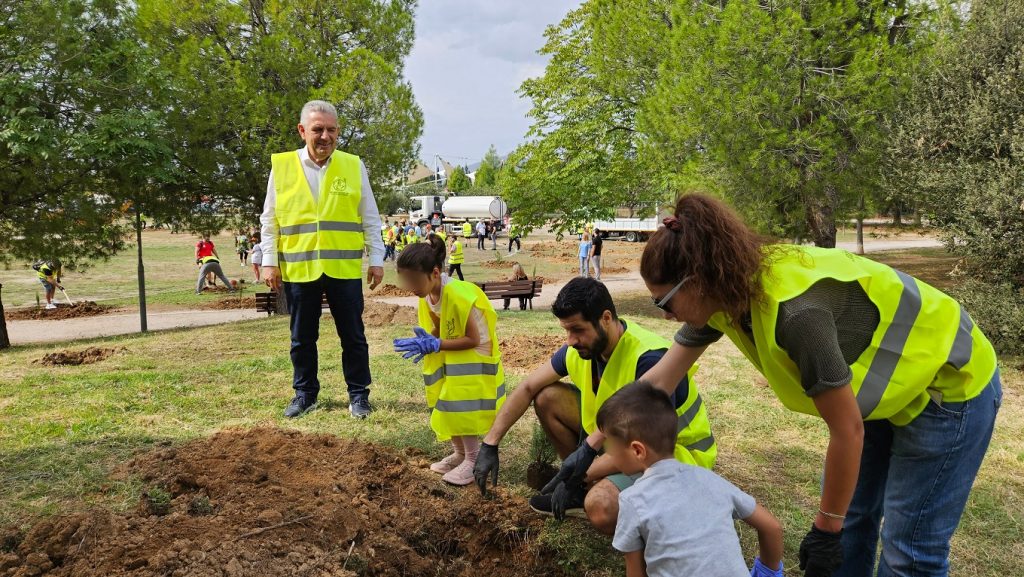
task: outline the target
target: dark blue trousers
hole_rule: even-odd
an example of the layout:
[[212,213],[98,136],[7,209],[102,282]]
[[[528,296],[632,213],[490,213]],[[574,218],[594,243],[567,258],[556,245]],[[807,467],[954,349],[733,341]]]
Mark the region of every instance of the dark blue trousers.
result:
[[368,348],[362,319],[363,309],[362,279],[335,279],[325,275],[316,281],[304,283],[283,282],[291,319],[291,347],[290,354],[293,365],[293,387],[298,395],[310,401],[315,400],[319,392],[317,342],[319,334],[322,295],[326,295],[342,348],[342,367],[350,399],[368,398],[371,379]]

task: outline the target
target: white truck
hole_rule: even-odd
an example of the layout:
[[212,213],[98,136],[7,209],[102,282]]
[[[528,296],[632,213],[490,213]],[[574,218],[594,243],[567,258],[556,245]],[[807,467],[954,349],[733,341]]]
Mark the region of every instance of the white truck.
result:
[[602,238],[615,237],[623,237],[630,242],[637,242],[645,240],[658,229],[660,222],[657,217],[641,218],[622,217],[604,221],[596,221],[592,223],[594,229],[599,230]]
[[419,224],[430,223],[433,227],[444,226],[447,232],[451,232],[455,228],[461,229],[462,222],[468,222],[474,223],[479,220],[493,220],[497,222],[500,229],[504,228],[508,215],[508,207],[500,196],[454,196],[446,198],[439,196],[420,196],[412,197],[414,204],[409,213],[411,219]]

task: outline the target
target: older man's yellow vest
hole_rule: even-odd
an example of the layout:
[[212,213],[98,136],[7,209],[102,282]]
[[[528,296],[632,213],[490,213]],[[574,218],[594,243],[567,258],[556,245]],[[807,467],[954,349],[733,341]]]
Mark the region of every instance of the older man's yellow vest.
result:
[[[467,323],[471,321],[471,311],[475,307],[483,313],[491,346],[491,355],[482,355],[474,349],[458,351],[441,351],[425,356],[423,363],[423,375],[428,406],[433,409],[430,420],[431,426],[440,441],[449,440],[452,436],[483,435],[488,432],[506,397],[505,379],[496,333],[496,315],[487,297],[476,284],[450,279],[442,291],[440,326],[440,338],[444,340],[460,338],[465,335]],[[418,312],[418,323],[425,330],[432,333],[434,326],[427,301],[420,298]]]
[[318,202],[314,201],[297,152],[292,151],[272,155],[273,178],[276,194],[276,218],[279,229],[277,247],[282,278],[288,282],[309,282],[319,279],[323,275],[340,279],[360,279],[364,242],[363,224],[359,211],[362,177],[360,160],[357,156],[338,151],[333,153],[320,187]]
[[931,398],[929,390],[940,393],[944,401],[961,402],[977,396],[989,383],[996,371],[996,357],[993,347],[957,301],[925,283],[883,264],[839,250],[811,247],[780,246],[769,248],[768,266],[761,278],[764,296],[751,307],[753,341],[721,313],[714,315],[709,324],[727,335],[767,379],[774,392],[788,409],[818,416],[812,399],[805,394],[797,366],[775,340],[779,304],[800,295],[821,279],[833,279],[844,282],[858,282],[879,311],[880,321],[869,346],[851,366],[853,376],[851,384],[864,420],[887,419],[897,426],[906,425],[919,415]]
[[[592,360],[583,360],[574,348],[568,348],[566,359],[567,368],[574,385],[581,391],[581,414],[583,427],[588,435],[596,430],[596,418],[598,410],[615,392],[636,379],[636,366],[641,356],[650,351],[668,349],[670,345],[669,341],[637,325],[628,325],[619,340],[604,370],[596,394],[593,385]],[[695,365],[688,373],[688,397],[677,409],[678,420],[676,444],[674,454],[677,460],[709,469],[713,468],[717,455],[717,445],[711,430],[707,412],[693,377],[697,369]]]

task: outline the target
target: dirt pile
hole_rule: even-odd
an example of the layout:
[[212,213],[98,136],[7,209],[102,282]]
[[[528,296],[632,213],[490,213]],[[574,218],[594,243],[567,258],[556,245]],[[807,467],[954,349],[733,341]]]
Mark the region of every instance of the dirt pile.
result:
[[365,326],[373,327],[391,325],[415,325],[417,322],[417,316],[416,309],[407,306],[403,306],[371,300],[364,300],[364,307],[363,320]]
[[572,262],[578,258],[579,250],[578,244],[575,240],[571,242],[567,240],[562,242],[546,241],[536,243],[529,247],[530,253],[537,256],[558,261],[563,261]]
[[518,261],[506,259],[500,261],[496,260],[486,260],[475,263],[483,268],[502,270],[508,270],[510,275],[511,273],[512,266]]
[[220,299],[219,300],[202,304],[202,308],[207,309],[225,310],[242,309],[252,309],[256,308],[256,296],[240,297],[234,296]]
[[553,335],[540,335],[532,336],[520,335],[499,340],[499,345],[502,356],[503,366],[508,370],[519,373],[529,372],[539,364],[549,359],[553,353],[566,343],[564,337]]
[[5,311],[6,320],[59,320],[100,315],[109,312],[113,307],[105,305],[100,305],[92,301],[81,301],[72,305],[57,303],[57,309],[34,308],[9,311]]
[[521,500],[501,494],[487,501],[473,489],[449,489],[432,473],[415,468],[393,452],[351,440],[275,429],[224,432],[177,448],[160,449],[127,462],[114,476],[121,478],[138,477],[149,487],[136,511],[124,514],[96,511],[45,519],[21,535],[8,532],[4,539],[6,553],[0,553],[0,576],[170,576],[349,577],[355,575],[392,576],[478,576],[509,577],[563,574],[534,539],[544,524]]
[[369,294],[372,296],[381,297],[405,297],[416,296],[411,292],[403,289],[393,284],[383,284]]
[[113,348],[89,347],[83,350],[77,351],[66,350],[47,354],[41,358],[32,362],[49,366],[73,366],[96,363],[101,361],[120,351],[126,350],[124,347]]
[[219,284],[215,286],[208,285],[204,286],[203,291],[204,292],[219,293],[223,293],[230,292],[230,289],[222,284]]

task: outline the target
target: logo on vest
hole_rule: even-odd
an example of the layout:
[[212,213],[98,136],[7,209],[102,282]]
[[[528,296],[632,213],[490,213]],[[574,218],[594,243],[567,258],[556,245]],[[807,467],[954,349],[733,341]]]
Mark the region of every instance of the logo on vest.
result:
[[447,337],[445,338],[451,339],[456,338],[455,331],[455,319],[450,319],[446,324],[446,329]]
[[328,191],[329,194],[348,196],[352,192],[348,185],[346,179],[342,177],[338,177],[333,180]]

